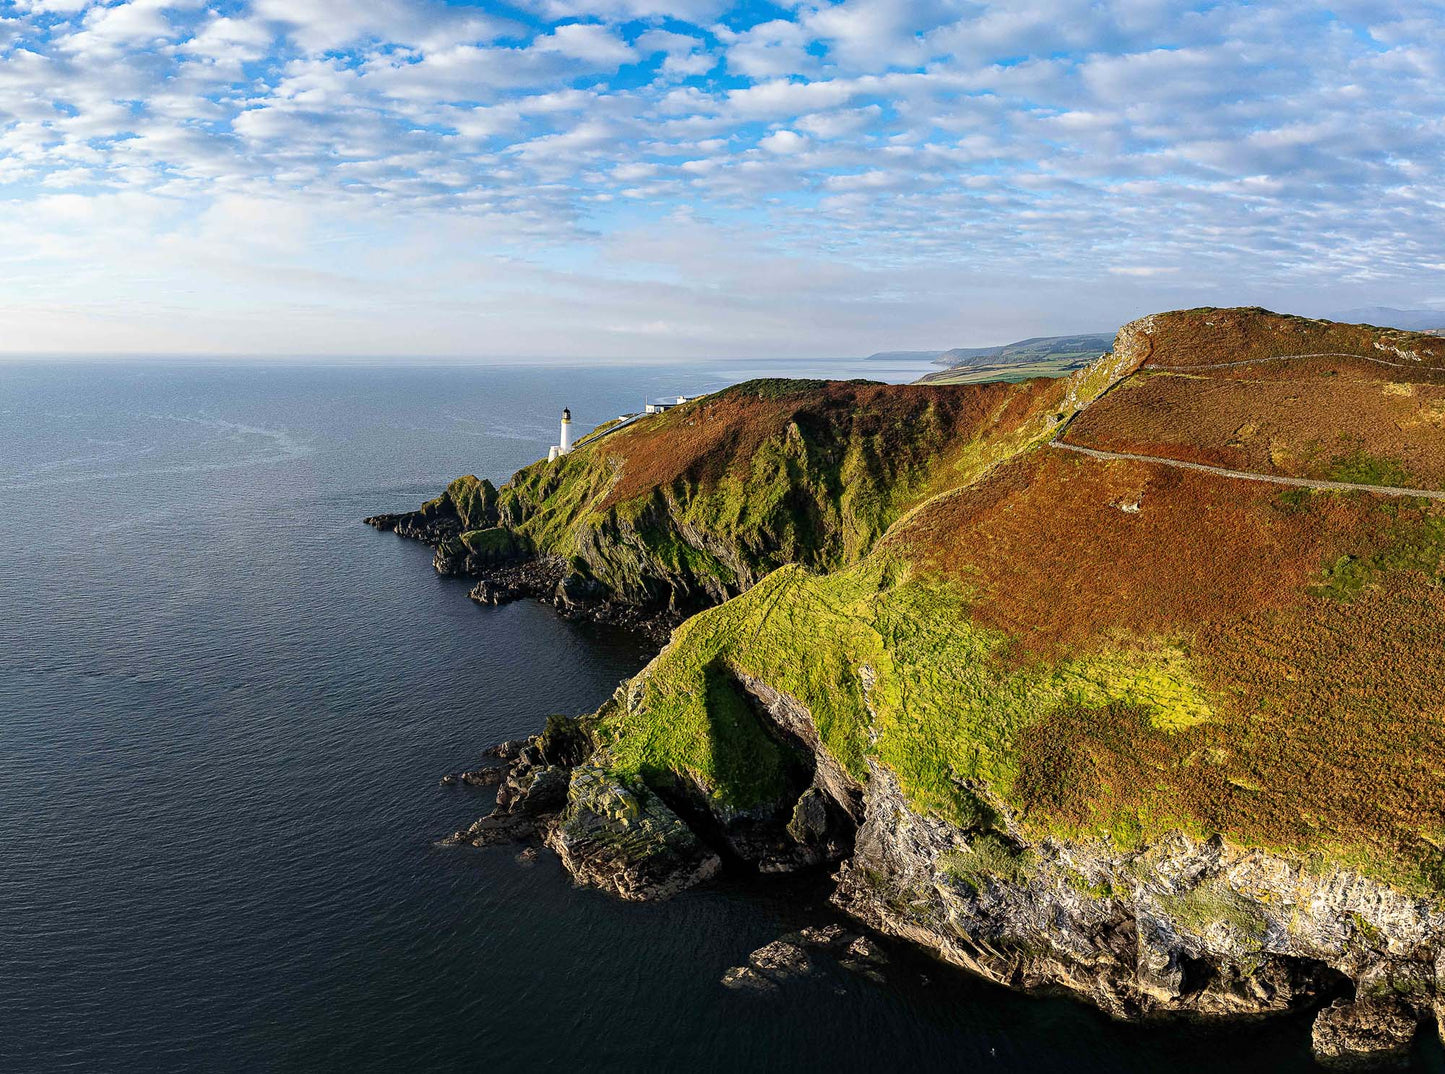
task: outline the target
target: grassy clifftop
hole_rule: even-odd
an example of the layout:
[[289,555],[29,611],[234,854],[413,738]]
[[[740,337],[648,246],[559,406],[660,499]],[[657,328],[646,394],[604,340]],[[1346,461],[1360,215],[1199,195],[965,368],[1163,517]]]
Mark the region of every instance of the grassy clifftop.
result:
[[[1224,835],[1311,863],[1347,863],[1413,890],[1445,890],[1445,516],[1438,501],[1290,488],[1146,462],[1085,457],[1047,447],[1038,436],[971,434],[1009,456],[991,470],[963,466],[943,482],[922,466],[893,510],[873,516],[885,535],[823,563],[799,558],[737,598],[688,620],[620,703],[604,708],[595,722],[606,762],[623,778],[701,786],[721,811],[759,806],[784,785],[787,758],[750,703],[745,683],[762,681],[807,709],[825,749],[860,782],[875,764],[892,769],[914,808],[965,827],[989,826],[1004,812],[1026,831],[1141,845],[1169,830]],[[1115,373],[1148,361],[1197,366],[1355,339],[1355,329],[1249,311],[1191,311],[1125,327],[1116,346]],[[1356,408],[1337,402],[1338,370],[1309,367],[1293,370],[1291,395],[1323,401],[1331,437],[1360,437],[1363,477],[1394,474],[1404,458],[1431,458],[1437,431],[1428,420],[1372,435]],[[1282,418],[1267,396],[1223,390],[1207,378],[1173,384],[1161,421],[1182,451],[1209,454],[1220,428]],[[1116,406],[1154,374],[1137,373],[1082,416],[1068,434],[1139,448],[1139,409]],[[1435,376],[1425,336],[1360,336],[1426,358],[1373,384],[1411,385],[1428,410]],[[1210,396],[1205,422],[1189,399],[1190,388]],[[941,439],[937,459],[955,458]]]

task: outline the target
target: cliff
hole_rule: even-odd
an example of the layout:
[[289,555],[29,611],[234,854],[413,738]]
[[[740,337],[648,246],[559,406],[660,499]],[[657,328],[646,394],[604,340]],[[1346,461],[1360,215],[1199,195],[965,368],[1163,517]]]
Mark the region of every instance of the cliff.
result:
[[[1124,327],[1106,359],[1067,380],[929,390],[961,393],[953,402],[878,385],[747,389],[717,426],[681,407],[627,446],[563,460],[567,482],[530,467],[497,493],[497,528],[576,557],[613,593],[655,599],[643,577],[724,601],[683,621],[659,656],[594,715],[554,726],[511,763],[498,813],[454,838],[479,843],[516,824],[542,833],[578,878],[632,898],[663,897],[714,874],[724,863],[765,872],[839,863],[836,902],[872,926],[926,945],[948,960],[1018,988],[1064,988],[1121,1017],[1245,1015],[1320,1005],[1314,1040],[1322,1058],[1398,1055],[1444,995],[1445,753],[1445,495],[1440,492],[1442,340],[1235,309],[1159,314]],[[641,498],[666,514],[665,534],[686,534],[733,574],[681,573],[653,531],[613,522]],[[887,429],[919,446],[906,459],[864,467],[872,511],[845,510],[841,463]],[[764,543],[743,512],[704,507],[751,491],[758,472],[780,500],[814,510],[770,515],[766,531],[808,536]],[[797,467],[739,468],[793,443],[792,427],[812,430]],[[925,437],[906,431],[926,413]]]

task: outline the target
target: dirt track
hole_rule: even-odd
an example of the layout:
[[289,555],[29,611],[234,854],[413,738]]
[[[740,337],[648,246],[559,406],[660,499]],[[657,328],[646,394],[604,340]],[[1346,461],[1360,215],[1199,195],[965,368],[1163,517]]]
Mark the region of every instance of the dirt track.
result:
[[1233,470],[1206,464],[1130,453],[1107,451],[1083,447],[1055,440],[1050,442],[1050,447],[1074,452],[1098,459],[1149,463],[1202,472],[1233,479],[1258,481],[1287,486],[1333,491],[1354,491],[1398,497],[1418,497],[1445,500],[1445,491],[1429,490],[1298,478]]

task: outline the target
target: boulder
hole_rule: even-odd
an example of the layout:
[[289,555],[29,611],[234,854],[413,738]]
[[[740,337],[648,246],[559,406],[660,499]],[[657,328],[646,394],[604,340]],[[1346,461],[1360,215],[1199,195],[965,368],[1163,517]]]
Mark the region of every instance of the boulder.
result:
[[798,799],[787,827],[788,834],[799,844],[814,844],[821,843],[827,835],[828,823],[828,814],[827,801],[822,792],[816,787],[810,787]]
[[483,756],[492,757],[504,761],[513,761],[530,743],[530,739],[520,739],[503,741],[483,751]]
[[603,599],[607,596],[607,588],[596,580],[577,573],[572,573],[563,578],[557,585],[554,591],[554,602],[561,608],[573,610]]
[[522,591],[502,580],[484,577],[473,586],[469,593],[470,599],[478,603],[490,606],[498,606],[515,601],[524,595]]
[[1335,1069],[1374,1069],[1405,1066],[1420,1020],[1416,1011],[1398,996],[1368,996],[1351,1001],[1339,1000],[1319,1013],[1313,1025],[1312,1040],[1316,1058],[1323,1064]]
[[853,941],[857,936],[836,923],[824,926],[809,926],[802,929],[799,934],[800,940],[807,946],[831,950],[842,947]]
[[865,936],[859,936],[852,940],[846,948],[847,955],[852,958],[875,965],[882,965],[887,963],[888,959],[886,953],[874,942]]

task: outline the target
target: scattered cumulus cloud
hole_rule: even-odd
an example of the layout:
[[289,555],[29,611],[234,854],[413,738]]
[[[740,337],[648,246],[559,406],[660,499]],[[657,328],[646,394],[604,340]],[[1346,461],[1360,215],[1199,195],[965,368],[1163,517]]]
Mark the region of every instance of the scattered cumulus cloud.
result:
[[1100,328],[1165,305],[1247,301],[1317,311],[1378,303],[1427,305],[1445,291],[1445,17],[1435,1],[1252,4],[1230,0],[805,0],[775,5],[706,0],[227,0],[13,0],[0,20],[0,320],[9,349],[212,349],[611,354],[834,353],[999,341],[1001,335]]

